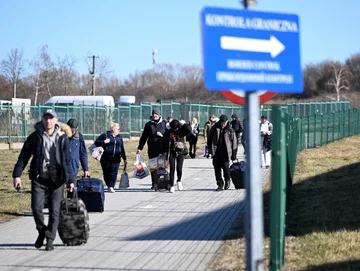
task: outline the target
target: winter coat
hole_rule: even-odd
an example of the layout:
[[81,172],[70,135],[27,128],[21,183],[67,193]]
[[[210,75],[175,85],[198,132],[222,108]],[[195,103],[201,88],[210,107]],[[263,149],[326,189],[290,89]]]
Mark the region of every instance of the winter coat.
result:
[[70,165],[72,172],[73,177],[78,175],[79,167],[79,163],[81,163],[82,168],[84,171],[88,171],[88,160],[87,151],[84,138],[82,134],[77,131],[70,139]]
[[[28,136],[23,146],[17,161],[14,168],[12,175],[13,178],[20,177],[28,162],[32,155],[33,157],[30,164],[29,177],[32,181],[36,180],[41,173],[44,157],[42,150],[43,146],[43,139],[44,127],[42,121],[35,124],[35,131]],[[68,182],[69,183],[73,183],[73,177],[70,165],[69,137],[71,136],[71,129],[68,125],[61,123],[57,123],[55,133],[59,133],[59,137],[56,150],[57,151],[58,175],[59,173],[58,185]]]
[[273,124],[268,121],[265,122],[260,124],[260,132],[264,132],[267,134],[261,134],[262,142],[263,147],[269,151],[271,148],[271,140],[273,128]]
[[233,114],[232,117],[234,118],[236,118],[231,121],[231,126],[237,135],[241,133],[243,130],[243,128],[236,114]]
[[196,144],[198,140],[198,136],[200,132],[199,125],[199,123],[193,123],[193,125],[190,121],[189,126],[190,124],[191,133],[189,133],[186,137],[186,141],[190,143],[188,144]]
[[[237,159],[236,158],[237,152],[237,139],[235,135],[234,130],[231,128],[229,123],[225,126],[224,131],[222,131],[220,122],[216,122],[211,128],[208,135],[207,144],[209,152],[209,154],[212,154],[214,158],[217,154],[219,139],[220,136],[224,136],[225,146],[226,144],[227,155],[228,161]],[[223,135],[220,134],[223,133]]]
[[[175,156],[182,155],[186,155],[188,154],[188,150],[186,146],[185,139],[191,132],[191,128],[189,124],[188,123],[184,123],[186,124],[181,125],[179,129],[175,130],[170,129],[170,147],[169,145],[170,154],[174,155]],[[175,142],[182,142],[185,144],[185,148],[183,151],[179,151],[175,150]]]
[[[102,134],[96,139],[95,144],[98,147],[103,147],[104,151],[101,157],[101,158],[100,162],[105,161],[110,161],[114,163],[120,163],[122,157],[125,161],[126,159],[126,152],[124,146],[123,139],[119,134],[115,137],[112,136],[112,132],[110,131],[106,131],[108,132]],[[110,140],[109,144],[104,142],[106,138],[110,139]]]
[[209,120],[205,123],[204,128],[204,137],[207,138],[210,130],[212,126],[213,126],[215,122],[213,122],[210,120]]
[[[151,118],[151,120],[145,124],[144,129],[139,141],[138,150],[142,150],[146,142],[148,146],[148,155],[149,159],[154,158],[160,155],[168,152],[169,138],[169,129],[166,129],[166,121],[161,118],[157,122]],[[163,135],[162,137],[157,135],[157,132],[159,132]]]

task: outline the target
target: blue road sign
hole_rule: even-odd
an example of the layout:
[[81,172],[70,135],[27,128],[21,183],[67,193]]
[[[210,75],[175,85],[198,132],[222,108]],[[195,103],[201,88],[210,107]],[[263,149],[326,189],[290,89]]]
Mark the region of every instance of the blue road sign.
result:
[[299,19],[297,15],[253,11],[249,10],[216,8],[206,7],[201,14],[202,32],[204,79],[206,88],[213,91],[236,89],[251,91],[262,89],[277,92],[291,92],[296,93],[303,92],[303,85],[302,70],[300,61],[299,24]]

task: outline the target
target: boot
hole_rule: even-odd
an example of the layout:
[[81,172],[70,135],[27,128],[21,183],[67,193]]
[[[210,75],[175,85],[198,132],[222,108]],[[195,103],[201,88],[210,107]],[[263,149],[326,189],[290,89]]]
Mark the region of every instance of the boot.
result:
[[53,241],[54,240],[47,239],[47,241],[45,249],[46,251],[50,251],[54,250]]
[[39,234],[37,239],[35,243],[35,248],[39,249],[40,248],[42,247],[44,242],[46,230],[46,228],[43,228],[43,229],[39,231]]

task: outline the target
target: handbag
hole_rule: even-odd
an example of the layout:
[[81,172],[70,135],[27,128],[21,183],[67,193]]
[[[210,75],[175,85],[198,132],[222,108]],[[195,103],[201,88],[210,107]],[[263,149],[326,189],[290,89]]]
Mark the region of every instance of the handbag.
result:
[[119,184],[119,188],[128,188],[130,186],[129,183],[129,179],[128,175],[126,171],[124,171],[121,175],[120,181]]
[[180,141],[176,141],[176,138],[174,132],[172,132],[172,137],[174,141],[174,151],[179,152],[184,151],[185,147],[185,143]]

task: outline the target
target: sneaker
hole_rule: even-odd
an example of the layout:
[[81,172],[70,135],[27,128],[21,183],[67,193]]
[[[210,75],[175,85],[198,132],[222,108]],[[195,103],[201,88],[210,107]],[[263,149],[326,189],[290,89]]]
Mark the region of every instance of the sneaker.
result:
[[46,245],[45,249],[46,251],[50,251],[54,250],[53,241],[53,240],[48,239]]
[[111,193],[115,193],[115,191],[113,187],[110,187],[109,190]]
[[174,193],[175,191],[175,187],[173,186],[171,186],[169,191],[170,193]]
[[177,182],[177,187],[179,191],[183,190],[183,186],[181,181],[179,182]]
[[215,191],[223,191],[225,189],[223,187],[219,186],[218,187]]
[[44,241],[45,237],[46,229],[42,229],[44,230],[39,231],[39,235],[35,243],[35,248],[39,249],[40,248],[43,246]]

